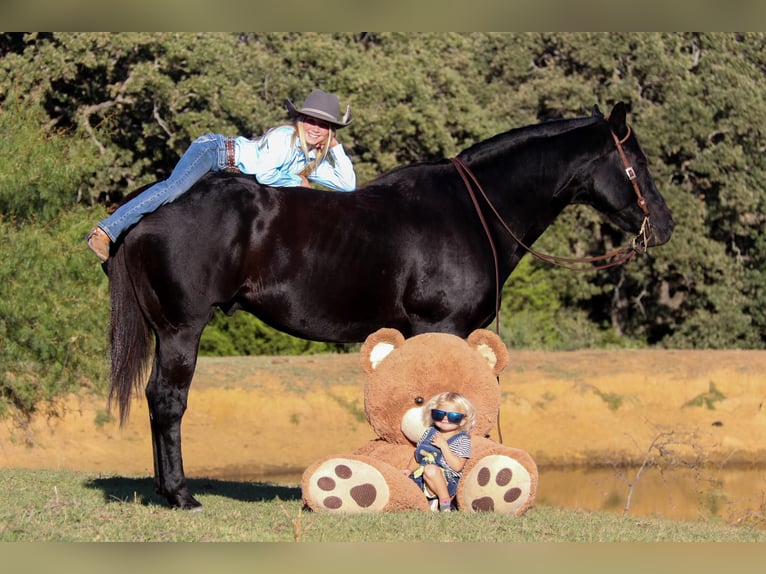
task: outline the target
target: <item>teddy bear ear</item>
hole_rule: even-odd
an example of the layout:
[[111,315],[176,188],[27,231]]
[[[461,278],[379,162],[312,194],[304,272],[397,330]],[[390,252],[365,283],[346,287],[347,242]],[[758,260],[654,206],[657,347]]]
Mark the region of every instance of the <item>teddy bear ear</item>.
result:
[[362,366],[364,370],[367,374],[371,374],[378,366],[382,360],[386,358],[394,349],[403,345],[405,340],[404,336],[397,330],[392,328],[382,328],[368,336],[361,348]]
[[468,344],[482,355],[487,361],[495,375],[499,375],[507,365],[509,361],[509,357],[507,349],[501,338],[493,332],[485,329],[477,329],[470,334],[467,340]]

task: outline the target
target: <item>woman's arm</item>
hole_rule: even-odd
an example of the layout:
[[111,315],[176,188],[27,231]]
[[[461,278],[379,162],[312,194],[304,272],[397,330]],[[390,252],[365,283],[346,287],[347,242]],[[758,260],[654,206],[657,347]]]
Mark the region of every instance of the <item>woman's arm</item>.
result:
[[341,191],[354,191],[356,188],[356,177],[352,162],[343,148],[342,144],[338,143],[328,150],[328,157],[308,176],[309,180],[316,182],[327,187]]

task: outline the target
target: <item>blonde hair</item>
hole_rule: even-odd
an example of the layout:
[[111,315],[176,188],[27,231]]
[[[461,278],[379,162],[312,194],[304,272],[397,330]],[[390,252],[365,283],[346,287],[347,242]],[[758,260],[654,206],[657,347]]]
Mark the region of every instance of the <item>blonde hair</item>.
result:
[[464,395],[453,392],[442,392],[432,397],[426,404],[423,410],[423,421],[426,426],[430,426],[434,423],[431,418],[431,410],[436,408],[443,403],[451,403],[461,412],[466,415],[462,427],[465,432],[470,433],[476,422],[476,410],[474,406]]
[[[331,123],[328,132],[327,140],[321,150],[317,152],[314,160],[308,162],[298,175],[306,177],[313,172],[320,163],[326,159],[334,166],[334,162],[332,157],[329,153],[329,148],[336,131],[335,126],[334,128]],[[306,142],[305,135],[301,121],[305,116],[300,115],[292,122],[283,125],[287,126],[291,126],[294,130],[292,138],[293,143],[298,140],[305,158],[308,160],[309,154],[308,145]],[[263,147],[267,139],[267,135],[279,127],[279,126],[269,129],[260,139],[259,147]]]
[[[335,128],[330,124],[327,139],[321,150],[317,152],[313,161],[307,163],[306,167],[301,171],[299,175],[306,177],[315,170],[318,165],[327,157],[330,161],[332,156],[328,156],[330,144],[335,133]],[[293,136],[299,138],[300,146],[305,156],[308,160],[309,154],[308,146],[306,142],[302,121],[305,116],[298,116],[294,124],[296,134]]]

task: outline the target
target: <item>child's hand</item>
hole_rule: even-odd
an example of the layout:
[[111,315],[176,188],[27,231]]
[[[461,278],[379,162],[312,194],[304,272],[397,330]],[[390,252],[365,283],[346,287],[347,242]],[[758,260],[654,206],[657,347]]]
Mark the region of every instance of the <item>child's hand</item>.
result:
[[449,447],[447,441],[440,433],[436,433],[430,442],[441,450]]

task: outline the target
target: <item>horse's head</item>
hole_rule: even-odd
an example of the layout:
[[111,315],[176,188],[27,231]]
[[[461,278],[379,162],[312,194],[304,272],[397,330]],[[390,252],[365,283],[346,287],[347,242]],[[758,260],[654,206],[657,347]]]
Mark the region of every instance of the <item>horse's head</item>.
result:
[[[590,194],[580,200],[591,204],[608,217],[623,230],[638,234],[638,247],[646,247],[664,244],[669,240],[674,228],[674,224],[670,211],[656,187],[648,168],[648,162],[635,134],[626,121],[626,106],[621,102],[614,106],[611,113],[602,123],[600,131],[609,140],[604,144],[607,152],[591,164],[589,180]],[[597,107],[593,108],[593,116],[603,118]]]

